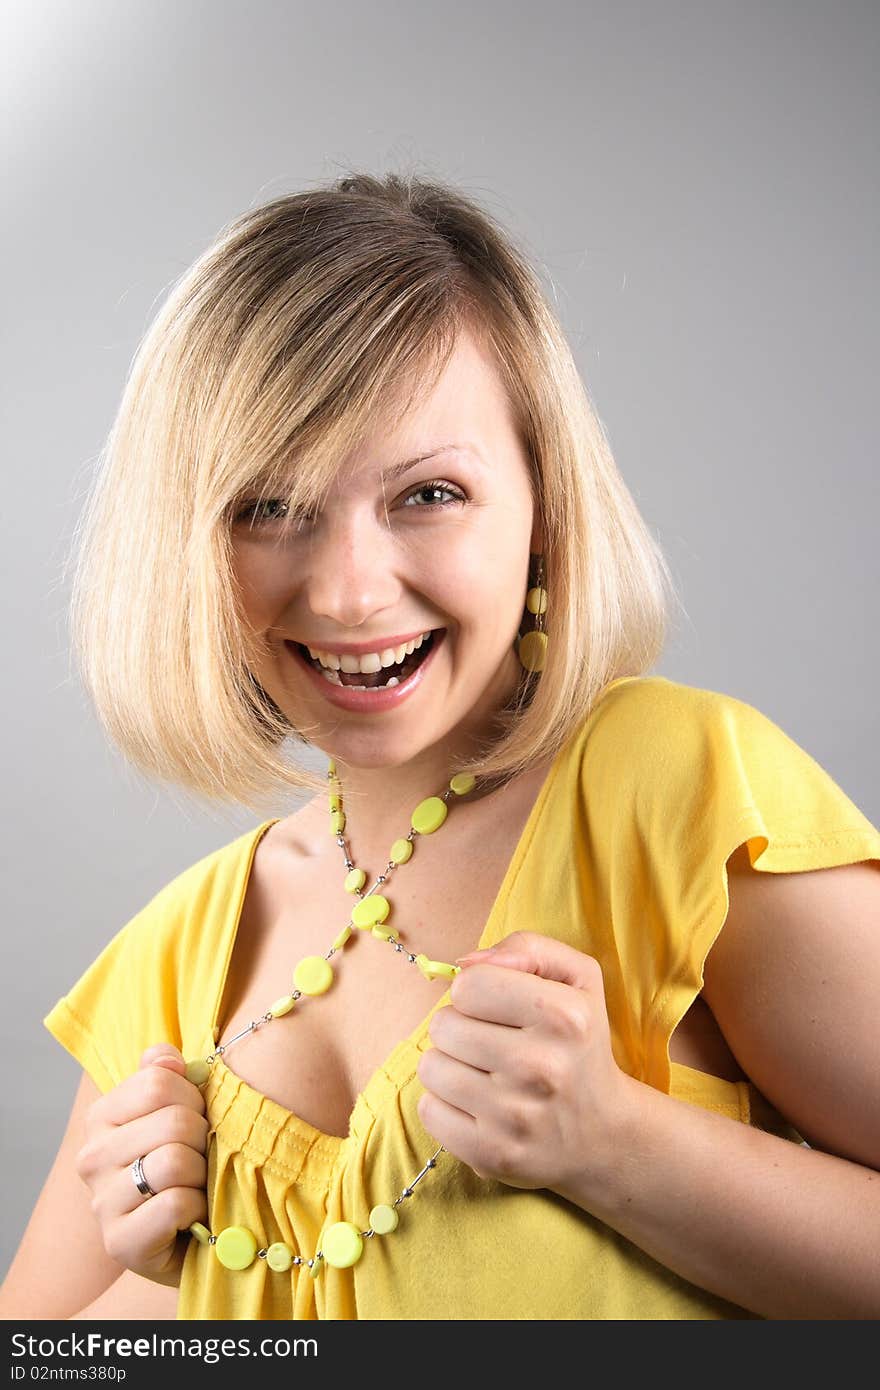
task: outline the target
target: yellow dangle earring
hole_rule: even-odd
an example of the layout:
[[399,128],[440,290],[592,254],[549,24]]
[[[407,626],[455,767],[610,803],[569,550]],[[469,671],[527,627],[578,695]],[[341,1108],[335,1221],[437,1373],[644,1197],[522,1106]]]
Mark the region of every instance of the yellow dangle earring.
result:
[[535,585],[528,590],[526,601],[526,609],[535,616],[535,626],[521,637],[518,643],[518,655],[522,666],[529,672],[540,672],[544,668],[548,642],[548,637],[544,629],[544,617],[548,602],[546,590],[543,586],[544,577],[543,568],[543,554],[539,554],[538,559]]

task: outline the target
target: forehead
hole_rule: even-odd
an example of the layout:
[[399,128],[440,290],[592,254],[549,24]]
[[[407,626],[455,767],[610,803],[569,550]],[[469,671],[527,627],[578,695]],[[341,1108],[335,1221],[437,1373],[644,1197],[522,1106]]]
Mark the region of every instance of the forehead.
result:
[[370,422],[359,441],[339,467],[338,481],[348,481],[363,473],[393,481],[419,462],[452,455],[474,460],[512,457],[518,440],[513,412],[493,355],[468,333],[461,333],[440,376],[420,390],[411,387],[393,402],[393,407]]

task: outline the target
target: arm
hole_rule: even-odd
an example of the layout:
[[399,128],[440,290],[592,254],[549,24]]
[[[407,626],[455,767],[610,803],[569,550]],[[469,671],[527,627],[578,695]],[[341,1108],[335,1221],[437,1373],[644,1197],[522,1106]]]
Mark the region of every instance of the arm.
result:
[[876,1016],[880,985],[880,865],[863,863],[797,874],[770,874],[752,870],[744,848],[728,862],[730,913],[706,961],[704,995],[741,1066],[767,1098],[814,1147],[808,1149],[672,1098],[631,1078],[613,1156],[600,1183],[594,1179],[560,1193],[604,1221],[680,1276],[764,1317],[776,1319],[880,1319],[880,1084]]
[[0,1291],[0,1319],[73,1319],[78,1317],[169,1318],[176,1317],[177,1289],[164,1287],[124,1269],[107,1254],[92,1210],[89,1190],[76,1173],[76,1155],[85,1142],[85,1114],[101,1094],[87,1074],[83,1073],[62,1142]]

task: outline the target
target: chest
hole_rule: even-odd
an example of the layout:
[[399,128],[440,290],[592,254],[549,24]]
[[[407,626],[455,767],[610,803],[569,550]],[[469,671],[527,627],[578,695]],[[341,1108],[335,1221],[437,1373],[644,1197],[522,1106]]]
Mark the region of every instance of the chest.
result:
[[[223,1060],[246,1083],[325,1134],[345,1137],[356,1099],[397,1046],[417,1030],[448,987],[448,980],[426,980],[407,952],[451,963],[479,945],[543,780],[540,775],[492,808],[491,821],[472,821],[465,833],[442,839],[445,829],[418,846],[411,860],[393,872],[384,888],[392,909],[386,923],[405,949],[399,952],[367,931],[354,930],[348,942],[330,958],[334,978],[326,993],[301,998],[291,1013],[263,1025],[234,1044]],[[345,866],[341,849],[331,844],[338,857],[300,853],[285,821],[271,828],[255,851],[218,1016],[218,1041],[222,1043],[262,1017],[273,1002],[292,991],[295,966],[306,956],[325,956],[338,933],[349,923],[356,897],[344,890]],[[708,1006],[699,996],[674,1031],[669,1050],[672,1060],[730,1081],[745,1079]],[[369,887],[384,865],[363,863]]]
[[[355,928],[346,945],[331,956],[332,982],[326,993],[301,997],[290,1013],[269,1022],[233,1045],[223,1060],[243,1080],[325,1134],[345,1136],[356,1098],[398,1045],[416,1031],[451,983],[447,979],[427,980],[408,956],[409,952],[449,963],[479,945],[535,799],[535,785],[493,810],[490,853],[480,852],[486,838],[475,820],[462,835],[438,833],[418,840],[411,860],[393,871],[383,889],[392,909],[384,924],[399,939],[402,949]],[[255,853],[218,1018],[219,1043],[259,1020],[273,1002],[294,989],[293,970],[305,956],[325,957],[335,937],[349,922],[358,897],[344,890],[346,871],[342,850],[330,841],[331,854],[311,856],[294,852],[281,822],[270,830]],[[369,888],[385,864],[363,862]]]

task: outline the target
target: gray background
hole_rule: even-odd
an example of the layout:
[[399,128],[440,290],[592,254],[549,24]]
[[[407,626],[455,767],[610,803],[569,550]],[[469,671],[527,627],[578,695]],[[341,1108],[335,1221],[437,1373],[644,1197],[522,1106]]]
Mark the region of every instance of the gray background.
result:
[[5,0],[0,44],[3,163],[3,598],[7,649],[4,700],[3,1175],[2,1269],[12,1257],[65,1127],[80,1069],[41,1026],[42,1017],[124,922],[180,870],[257,823],[249,812],[221,813],[145,783],[105,742],[69,663],[64,565],[76,519],[140,336],[171,283],[231,217],[266,198],[358,168],[381,172],[404,165],[456,182],[504,221],[533,259],[554,300],[623,475],[670,559],[687,611],[657,671],[673,679],[735,695],[762,709],[821,763],[874,822],[880,823],[876,708],[878,549],[876,379],[880,11],[875,3],[442,3],[208,3],[204,0]]

